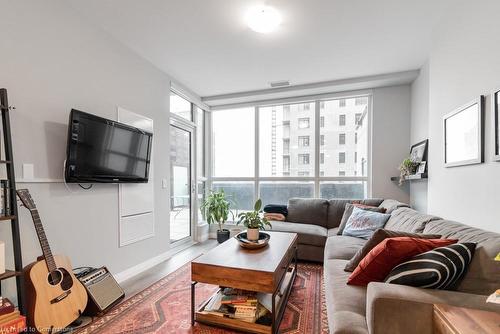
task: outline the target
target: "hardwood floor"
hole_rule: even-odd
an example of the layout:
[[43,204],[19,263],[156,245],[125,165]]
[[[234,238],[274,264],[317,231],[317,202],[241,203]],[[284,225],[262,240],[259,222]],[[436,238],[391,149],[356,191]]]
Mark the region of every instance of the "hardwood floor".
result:
[[218,245],[217,241],[213,239],[206,240],[207,241],[193,245],[175,254],[169,259],[146,271],[122,283],[121,286],[124,290],[127,298],[141,291],[154,283],[160,279],[166,276],[205,252],[210,249]]

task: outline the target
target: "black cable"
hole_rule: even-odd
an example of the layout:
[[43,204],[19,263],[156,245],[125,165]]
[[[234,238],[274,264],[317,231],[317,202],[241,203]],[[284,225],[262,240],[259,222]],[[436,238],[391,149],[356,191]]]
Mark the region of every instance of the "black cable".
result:
[[87,190],[91,189],[93,186],[93,184],[89,184],[91,185],[87,187],[85,187],[80,184],[78,184],[82,189]]

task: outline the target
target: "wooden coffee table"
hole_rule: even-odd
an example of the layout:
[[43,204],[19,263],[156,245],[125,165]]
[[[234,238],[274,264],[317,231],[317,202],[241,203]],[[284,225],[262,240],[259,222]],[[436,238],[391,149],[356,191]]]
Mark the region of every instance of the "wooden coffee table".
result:
[[[236,239],[232,238],[214,248],[205,254],[192,261],[191,268],[191,320],[193,326],[195,321],[212,325],[219,326],[252,333],[277,333],[297,271],[297,233],[271,232],[265,231],[271,236],[268,246],[261,249],[251,250],[242,248]],[[272,303],[272,326],[247,322],[241,320],[204,313],[204,308],[210,299],[203,302],[199,308],[195,311],[195,287],[198,282],[258,292],[270,293]]]

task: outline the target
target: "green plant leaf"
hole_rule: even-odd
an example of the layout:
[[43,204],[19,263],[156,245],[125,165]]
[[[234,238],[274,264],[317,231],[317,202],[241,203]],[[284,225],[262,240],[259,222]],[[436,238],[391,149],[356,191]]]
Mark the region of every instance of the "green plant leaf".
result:
[[255,203],[254,207],[254,211],[258,211],[256,212],[260,211],[262,204],[262,200],[259,198]]

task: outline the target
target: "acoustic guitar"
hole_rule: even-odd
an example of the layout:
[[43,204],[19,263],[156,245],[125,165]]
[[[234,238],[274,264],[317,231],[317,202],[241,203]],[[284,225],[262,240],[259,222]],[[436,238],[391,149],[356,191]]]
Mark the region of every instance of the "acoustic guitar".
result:
[[31,264],[24,268],[24,277],[26,286],[27,318],[29,330],[41,333],[55,333],[63,330],[80,316],[86,307],[88,298],[86,290],[73,273],[71,263],[66,256],[52,254],[38,211],[28,189],[18,189],[17,193],[23,205],[30,211],[43,254],[38,261]]

